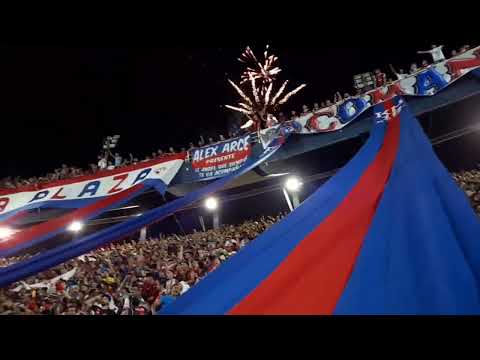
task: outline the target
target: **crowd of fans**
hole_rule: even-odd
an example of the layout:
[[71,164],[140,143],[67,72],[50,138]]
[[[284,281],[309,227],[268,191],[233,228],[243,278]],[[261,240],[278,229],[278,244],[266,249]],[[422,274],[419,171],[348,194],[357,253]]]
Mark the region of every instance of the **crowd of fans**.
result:
[[[96,250],[0,290],[0,314],[91,315],[149,315],[157,313],[162,307],[187,291],[251,241],[275,223],[283,219],[284,213],[277,216],[262,217],[256,221],[247,221],[237,226],[227,225],[218,229],[181,236],[175,235],[152,238],[142,241],[127,239]],[[480,170],[475,169],[452,174],[453,178],[464,191],[470,200],[474,210],[480,217]],[[23,257],[0,259],[0,267],[6,267],[25,258]]]
[[[127,166],[136,164],[176,153],[176,149],[170,147],[167,151],[159,150],[154,152],[140,160],[131,154],[127,157],[123,157],[117,152],[114,154],[109,151],[104,151],[99,155],[97,164],[90,164],[86,170],[78,167],[68,166],[64,164],[59,168],[43,176],[36,176],[25,179],[18,177],[8,177],[0,180],[0,189],[17,189],[34,185],[35,186],[59,180],[91,175],[99,171],[106,171]],[[339,92],[335,92],[333,101],[329,100],[316,103],[310,108],[306,105],[302,105],[302,112],[297,112],[292,110],[289,115],[280,112],[277,119],[279,123],[291,120],[339,103],[351,97],[346,91],[343,95]],[[355,96],[357,96],[379,87],[395,82],[379,69],[377,69],[372,73],[362,74],[368,79],[360,85],[356,84],[356,91]],[[190,142],[188,148],[182,147],[178,152],[186,152],[205,145],[223,141],[227,139],[242,135],[243,131],[239,126],[235,126],[230,129],[227,137],[220,135],[214,138],[210,137],[206,140],[201,136],[197,143]],[[416,62],[411,64],[409,74],[402,69],[395,70],[391,64],[390,67],[397,80],[401,80],[410,74],[414,74],[431,65],[428,60],[424,59],[418,67]],[[446,58],[443,52],[443,46],[432,45],[430,50],[426,51],[419,51],[420,54],[430,54],[432,57],[432,63],[443,62]],[[453,57],[470,50],[470,45],[465,45],[458,49],[451,50],[451,56]]]
[[[34,176],[29,178],[13,177],[9,176],[0,180],[0,189],[19,189],[33,186],[37,186],[55,181],[93,175],[101,171],[107,171],[138,164],[144,162],[169,156],[178,153],[172,146],[167,151],[159,150],[154,152],[140,160],[130,153],[128,157],[123,157],[117,152],[113,153],[109,151],[102,152],[98,157],[97,164],[91,163],[86,169],[73,166],[68,166],[64,164],[60,167],[42,176]],[[191,142],[188,149],[189,151],[193,149],[225,140],[225,136],[221,135],[216,139],[209,137],[207,141],[201,136],[196,146]],[[188,151],[184,148],[180,148],[180,153]]]
[[[81,315],[146,315],[155,314],[163,306],[187,291],[269,227],[283,218],[284,214],[276,216],[263,217],[255,221],[248,221],[236,226],[224,226],[217,230],[198,232],[183,236],[175,235],[138,241],[127,240],[118,242],[71,260],[61,265],[0,290],[0,315],[14,314]],[[0,267],[5,267],[24,258],[0,259]]]
[[454,174],[453,176],[458,185],[463,189],[470,200],[472,207],[479,216],[480,214],[480,170],[474,169],[475,170],[464,171]]

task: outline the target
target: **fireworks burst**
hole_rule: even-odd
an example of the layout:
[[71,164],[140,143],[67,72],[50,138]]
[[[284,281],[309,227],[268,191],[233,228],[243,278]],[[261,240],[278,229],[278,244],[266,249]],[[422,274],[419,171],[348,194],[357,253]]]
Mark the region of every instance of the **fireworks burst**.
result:
[[[289,92],[281,98],[289,81],[285,81],[276,93],[272,97],[272,93],[277,76],[282,70],[277,66],[278,56],[268,54],[269,45],[267,45],[264,55],[264,59],[263,63],[259,61],[251,49],[247,47],[238,60],[247,66],[246,70],[242,73],[241,77],[240,86],[229,79],[228,80],[243,100],[236,106],[225,105],[229,109],[240,112],[252,120],[256,117],[264,123],[267,120],[268,116],[272,116],[278,111],[278,107],[285,104],[291,97],[296,94],[304,88],[306,84],[300,86]],[[249,96],[239,87],[247,83],[250,83],[251,96]]]

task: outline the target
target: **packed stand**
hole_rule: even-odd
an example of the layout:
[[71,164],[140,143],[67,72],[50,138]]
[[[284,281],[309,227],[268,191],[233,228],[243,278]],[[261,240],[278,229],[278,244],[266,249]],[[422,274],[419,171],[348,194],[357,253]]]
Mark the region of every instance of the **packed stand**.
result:
[[[97,158],[97,164],[91,163],[86,169],[73,166],[68,166],[65,164],[51,172],[43,176],[35,176],[25,179],[18,176],[14,177],[9,176],[0,180],[0,190],[5,189],[18,189],[37,186],[61,180],[93,175],[101,171],[108,171],[142,163],[148,161],[172,155],[178,153],[182,153],[193,150],[197,148],[227,140],[221,133],[218,137],[209,137],[206,141],[202,135],[197,143],[190,142],[188,149],[183,147],[178,151],[173,147],[169,147],[168,151],[164,151],[160,149],[141,159],[135,157],[130,153],[128,157],[122,157],[119,152],[103,151]],[[234,128],[229,133],[229,139],[243,134],[240,128]]]
[[480,214],[480,171],[476,169],[473,170],[465,171],[453,174],[454,179],[460,187],[464,190],[470,201],[472,207],[479,216]]
[[[0,290],[0,314],[99,315],[147,315],[156,313],[161,308],[197,284],[201,279],[275,223],[281,220],[285,214],[281,214],[275,217],[263,217],[256,221],[248,221],[236,226],[225,226],[217,230],[198,232],[184,236],[175,235],[139,241],[125,240],[71,260],[61,265]],[[453,178],[470,199],[473,210],[480,216],[480,170],[475,169],[452,174]],[[6,267],[28,257],[0,259],[0,267]]]
[[[69,261],[61,265],[0,290],[0,314],[6,315],[11,314],[82,315],[146,315],[155,314],[163,306],[187,291],[238,251],[275,223],[281,220],[284,215],[263,217],[256,221],[248,221],[236,226],[225,226],[219,229],[182,236],[175,235],[139,241],[126,240],[120,243],[116,243]],[[0,260],[0,267],[5,267],[26,257]]]

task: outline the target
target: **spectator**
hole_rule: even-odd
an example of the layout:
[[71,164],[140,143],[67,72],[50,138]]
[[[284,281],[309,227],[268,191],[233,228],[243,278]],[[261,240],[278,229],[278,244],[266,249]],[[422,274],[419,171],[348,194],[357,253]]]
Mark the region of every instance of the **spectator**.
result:
[[308,110],[308,106],[304,105],[302,107],[302,112],[301,116],[304,116],[308,114],[309,112],[310,114],[309,108]]
[[89,164],[90,172],[93,174],[97,172],[99,168],[98,167],[97,165],[93,164]]
[[408,76],[403,69],[399,69],[399,71],[398,73],[396,72],[394,67],[391,64],[389,65],[392,71],[396,76],[398,80],[402,80]]
[[376,69],[374,72],[375,83],[375,87],[383,87],[386,83],[386,74],[380,71],[380,69]]
[[327,106],[325,101],[322,101],[320,105],[322,109],[326,107]]
[[334,95],[334,103],[338,103],[342,101],[343,99],[341,94],[339,93],[341,92],[336,92]]
[[175,149],[173,147],[169,147],[169,153],[171,154],[175,154]]
[[290,121],[291,120],[293,120],[297,118],[298,117],[296,111],[291,111]]
[[321,109],[318,103],[314,103],[313,110],[314,112],[318,112],[320,109],[321,111]]
[[106,158],[99,155],[98,158],[99,159],[98,164],[98,168],[101,170],[105,170],[107,168],[108,164]]
[[214,144],[214,141],[212,137],[209,137],[208,140],[208,144]]
[[280,112],[278,115],[278,119],[280,123],[282,123],[288,120],[286,116],[285,116],[283,112]]
[[415,73],[418,71],[418,67],[416,63],[412,63],[410,67],[410,74],[414,74]]
[[344,100],[346,100],[350,98],[351,97],[349,93],[344,93],[344,97],[343,95]]
[[274,126],[278,124],[278,122],[276,118],[273,115],[269,114],[268,113],[267,118],[266,127],[269,128]]
[[115,167],[120,167],[122,163],[122,158],[118,152],[116,153],[115,154],[114,159],[114,163]]
[[224,136],[221,134],[219,136],[219,141],[225,141],[226,140]]
[[421,65],[421,69],[422,67],[423,69],[428,67],[430,66],[427,60],[423,60]]
[[470,45],[466,45],[462,46],[459,50],[460,55],[461,54],[468,51],[469,49],[470,51]]
[[452,58],[457,56],[457,52],[454,48],[451,52],[451,56]]
[[416,53],[421,54],[425,54],[427,53],[431,55],[433,60],[433,63],[436,63],[441,62],[445,60],[445,57],[442,50],[443,49],[443,45],[439,46],[435,45],[431,45],[431,50],[425,51],[419,51]]

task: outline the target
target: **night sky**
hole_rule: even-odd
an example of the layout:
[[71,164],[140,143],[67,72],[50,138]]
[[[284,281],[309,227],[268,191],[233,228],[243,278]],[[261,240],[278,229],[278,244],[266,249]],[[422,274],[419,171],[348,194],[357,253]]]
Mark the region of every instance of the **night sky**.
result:
[[[197,141],[199,135],[227,134],[227,124],[238,117],[220,106],[237,102],[235,91],[227,84],[227,75],[235,81],[239,79],[243,65],[236,60],[246,45],[251,45],[257,56],[264,52],[264,44],[238,43],[231,47],[191,48],[80,48],[0,46],[0,114],[2,128],[0,177],[11,175],[42,175],[63,163],[83,167],[96,162],[103,136],[121,134],[119,150],[124,156],[131,152],[137,157],[143,157],[158,149],[166,150],[170,146],[187,146],[189,141]],[[387,71],[389,62],[406,70],[413,61],[421,62],[426,56],[416,55],[416,51],[428,49],[432,41],[425,41],[412,46],[339,48],[327,47],[283,47],[270,42],[271,51],[279,56],[283,71],[279,80],[290,79],[290,89],[306,81],[308,87],[293,99],[284,110],[300,110],[302,104],[310,105],[332,97],[335,91],[353,93],[353,75],[381,68]],[[433,43],[446,45],[448,55],[451,48],[458,48],[463,42],[454,43],[436,39]]]

